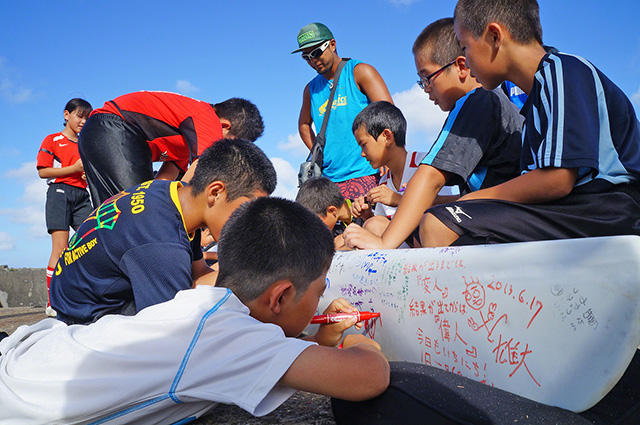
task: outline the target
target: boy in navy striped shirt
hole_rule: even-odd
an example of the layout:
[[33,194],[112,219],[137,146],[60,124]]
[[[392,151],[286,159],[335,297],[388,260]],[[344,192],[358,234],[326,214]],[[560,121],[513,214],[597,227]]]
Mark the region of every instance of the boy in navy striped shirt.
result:
[[632,106],[626,95],[591,63],[578,56],[544,50],[538,3],[534,0],[458,0],[454,16],[454,29],[472,73],[485,89],[493,89],[506,80],[512,81],[529,96],[521,111],[525,118],[520,176],[499,185],[470,193],[457,202],[431,208],[421,222],[420,235],[423,246],[436,246],[510,242],[630,234],[640,234],[639,180],[640,176],[640,139],[639,124]]

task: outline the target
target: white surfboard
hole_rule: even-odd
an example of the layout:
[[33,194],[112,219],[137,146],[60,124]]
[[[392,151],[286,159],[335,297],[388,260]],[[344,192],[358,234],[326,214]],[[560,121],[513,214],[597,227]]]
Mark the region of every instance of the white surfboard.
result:
[[328,274],[327,289],[318,310],[322,311],[332,299],[342,296],[361,310],[382,313],[367,332],[378,342],[390,360],[400,360],[432,365],[540,402],[579,412],[596,404],[620,379],[640,342],[640,236],[617,236],[610,237],[494,245],[403,250],[337,252]]

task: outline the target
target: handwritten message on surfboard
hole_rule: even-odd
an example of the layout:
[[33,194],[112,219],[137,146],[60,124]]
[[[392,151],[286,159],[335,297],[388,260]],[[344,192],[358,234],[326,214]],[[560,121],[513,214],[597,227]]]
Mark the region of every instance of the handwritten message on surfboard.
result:
[[577,411],[586,410],[602,398],[616,383],[628,365],[640,341],[640,236],[620,236],[614,237],[469,247],[347,252],[337,254],[328,273],[328,287],[319,307],[320,313],[332,299],[343,296],[360,310],[381,312],[381,317],[369,326],[367,333],[380,343],[389,360],[404,360],[433,366],[545,403]]

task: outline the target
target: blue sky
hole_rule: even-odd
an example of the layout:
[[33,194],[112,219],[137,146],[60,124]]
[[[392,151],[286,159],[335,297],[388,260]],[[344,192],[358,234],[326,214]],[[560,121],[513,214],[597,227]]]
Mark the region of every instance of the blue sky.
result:
[[[395,101],[409,119],[408,148],[424,150],[430,146],[445,117],[418,88],[411,48],[416,36],[429,22],[452,15],[455,1],[393,0],[300,2],[288,1],[248,1],[228,2],[206,1],[118,1],[100,2],[71,0],[64,2],[42,1],[16,1],[4,3],[0,21],[0,181],[0,263],[15,267],[45,267],[50,253],[50,238],[45,229],[44,208],[46,185],[37,175],[34,162],[41,142],[46,135],[63,130],[63,107],[71,97],[82,97],[96,107],[119,95],[140,90],[169,90],[213,103],[231,97],[246,97],[258,105],[266,123],[265,135],[256,142],[270,156],[278,171],[279,182],[276,195],[295,197],[295,173],[306,155],[297,133],[297,120],[304,86],[315,73],[298,55],[291,55],[299,28],[314,20],[327,24],[336,37],[339,54],[373,64],[384,78]],[[632,100],[638,112],[640,108],[640,3],[636,0],[613,0],[606,2],[591,0],[539,0],[545,43],[587,58],[612,79]]]

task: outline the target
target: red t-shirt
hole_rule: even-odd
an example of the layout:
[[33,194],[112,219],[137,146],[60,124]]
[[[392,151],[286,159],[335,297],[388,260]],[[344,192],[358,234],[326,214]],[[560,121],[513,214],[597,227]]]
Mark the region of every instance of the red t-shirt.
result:
[[[43,141],[37,156],[37,169],[44,168],[60,168],[69,166],[75,164],[80,157],[77,142],[72,141],[60,132],[53,134],[47,136]],[[82,177],[83,172],[78,172],[69,175],[47,179],[47,184],[58,183],[63,183],[84,189],[87,187],[87,183]]]
[[93,111],[91,115],[102,113],[109,113],[118,115],[128,122],[136,125],[144,135],[151,149],[153,161],[172,161],[183,170],[208,147],[218,140],[222,139],[222,125],[211,104],[174,93],[153,91],[141,91],[123,95],[105,103],[103,107]]

